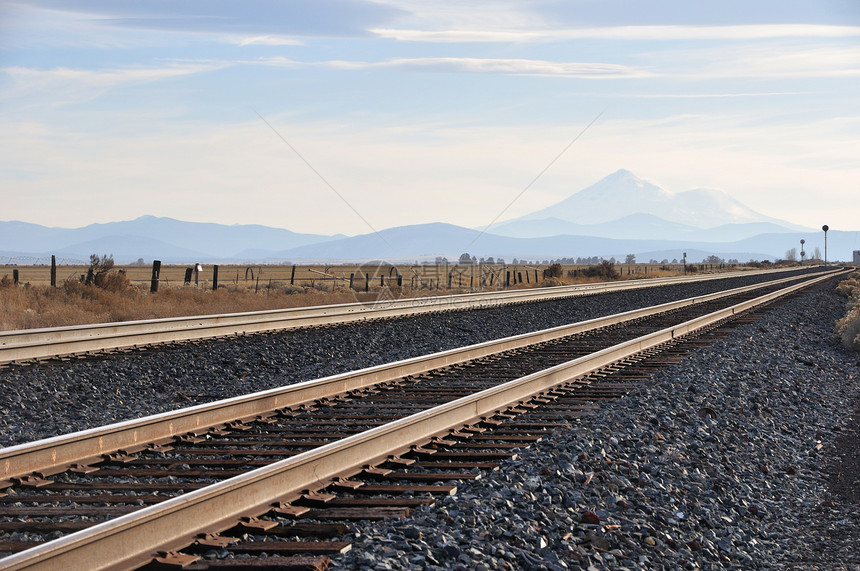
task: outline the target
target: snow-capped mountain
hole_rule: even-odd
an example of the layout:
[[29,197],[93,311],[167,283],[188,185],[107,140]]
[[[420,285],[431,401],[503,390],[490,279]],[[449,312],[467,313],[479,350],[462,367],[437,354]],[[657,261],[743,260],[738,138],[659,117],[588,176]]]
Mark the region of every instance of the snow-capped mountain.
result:
[[[659,228],[661,221],[667,231],[679,231],[681,225],[687,229],[714,229],[721,226],[732,225],[737,235],[738,225],[764,223],[782,228],[786,232],[806,229],[788,222],[767,216],[753,210],[720,190],[708,189],[697,189],[674,193],[638,177],[628,170],[622,169],[554,205],[493,227],[491,231],[504,235],[506,227],[518,235],[545,236],[557,234],[561,221],[575,224],[580,231],[589,226],[597,228],[624,219],[624,232],[629,237],[636,233],[641,238],[654,237],[654,233],[662,234]],[[648,224],[630,224],[638,218]],[[544,232],[539,229],[542,225],[548,226]]]

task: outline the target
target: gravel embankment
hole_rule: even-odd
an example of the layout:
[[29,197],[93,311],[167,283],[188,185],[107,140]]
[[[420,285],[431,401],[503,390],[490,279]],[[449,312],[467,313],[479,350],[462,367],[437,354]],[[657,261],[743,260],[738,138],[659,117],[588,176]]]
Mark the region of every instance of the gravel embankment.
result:
[[696,284],[673,286],[469,312],[458,312],[235,339],[207,341],[177,348],[62,364],[51,364],[0,370],[0,447],[12,445],[228,397],[240,395],[487,340],[533,331],[765,280],[764,276],[746,276]]
[[[832,325],[844,310],[844,300],[832,293],[832,283],[799,298],[666,370],[625,398],[524,451],[518,459],[476,481],[460,483],[458,495],[441,500],[436,507],[417,510],[407,519],[363,528],[351,551],[334,562],[335,569],[822,569],[860,569],[860,473],[858,469],[860,402],[860,357],[840,347]],[[698,414],[708,407],[716,416]]]

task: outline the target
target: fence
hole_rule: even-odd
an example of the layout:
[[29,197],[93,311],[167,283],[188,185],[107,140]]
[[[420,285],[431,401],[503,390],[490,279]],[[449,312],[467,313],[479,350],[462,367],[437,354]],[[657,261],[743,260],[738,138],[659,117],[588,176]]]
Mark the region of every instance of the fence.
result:
[[[136,264],[116,267],[133,283],[154,293],[160,287],[237,288],[269,291],[273,287],[307,287],[330,291],[338,289],[360,291],[389,287],[416,289],[472,291],[494,288],[539,286],[544,280],[544,270],[549,266],[542,264],[420,264],[392,264],[385,262],[333,265],[163,265],[157,260],[151,265]],[[90,266],[88,262],[74,259],[23,256],[0,258],[0,263],[12,269],[14,283],[48,284],[56,286],[58,281],[75,280],[85,281]],[[686,272],[729,268],[738,264],[663,264],[615,264],[615,270],[624,279]],[[564,264],[561,275],[579,278],[590,264]]]

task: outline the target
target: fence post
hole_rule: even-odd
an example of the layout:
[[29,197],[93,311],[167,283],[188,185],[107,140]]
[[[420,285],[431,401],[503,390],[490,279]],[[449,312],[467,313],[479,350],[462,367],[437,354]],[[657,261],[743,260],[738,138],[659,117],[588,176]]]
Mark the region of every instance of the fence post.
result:
[[510,286],[510,279],[511,273],[508,269],[506,272],[505,288],[506,287]]
[[17,286],[19,283],[19,270],[17,269],[13,269],[13,284]]
[[294,285],[294,282],[296,267],[297,266],[293,265],[292,266],[290,281],[290,285]]
[[352,289],[353,289],[354,279],[355,274],[354,273],[350,273],[349,284],[349,288]]
[[370,282],[368,273],[365,273],[365,291],[366,293],[369,292],[369,284]]
[[[218,265],[214,265],[213,268],[213,285],[212,287],[213,291],[218,289]],[[257,283],[258,285],[258,281],[257,279]]]
[[152,268],[151,285],[150,293],[157,293],[158,289],[160,274],[161,265],[161,261],[154,259]]
[[51,270],[50,277],[51,287],[56,287],[56,259],[55,255],[51,255]]
[[186,268],[184,279],[184,285],[190,285],[191,280],[193,272],[193,269],[189,267],[190,268]]

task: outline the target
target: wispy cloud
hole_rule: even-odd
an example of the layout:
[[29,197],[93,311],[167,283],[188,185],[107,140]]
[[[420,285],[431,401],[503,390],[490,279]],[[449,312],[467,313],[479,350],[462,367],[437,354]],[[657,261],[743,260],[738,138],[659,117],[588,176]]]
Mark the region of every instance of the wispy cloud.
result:
[[161,67],[134,67],[104,70],[78,69],[63,67],[43,70],[17,66],[0,69],[11,81],[11,86],[0,92],[0,99],[5,100],[34,97],[47,98],[59,103],[92,99],[109,90],[128,85],[151,83],[220,69],[231,64],[223,62],[196,62],[194,63],[175,63]]
[[404,12],[398,7],[369,0],[292,0],[288,2],[273,2],[269,0],[247,0],[241,3],[209,0],[185,0],[181,2],[170,0],[150,0],[146,2],[106,2],[102,0],[34,0],[27,3],[11,1],[9,12],[30,19],[46,15],[63,20],[71,26],[97,26],[103,30],[118,29],[201,34],[225,38],[237,35],[250,37],[313,36],[359,37],[367,35],[367,28],[386,23]]
[[536,28],[532,27],[516,29],[487,28],[434,30],[379,28],[370,30],[381,37],[413,42],[543,42],[573,40],[738,40],[789,38],[839,38],[860,37],[860,26],[770,24],[766,25],[688,26],[679,25],[661,26],[630,26],[563,28]]
[[119,84],[155,81],[217,69],[223,67],[223,63],[211,64],[199,64],[174,65],[156,68],[133,68],[106,70],[75,69],[62,67],[46,70],[42,70],[20,67],[8,67],[1,70],[16,80],[50,82],[72,82],[87,83],[93,85],[110,86]]
[[268,57],[262,57],[255,60],[247,60],[242,62],[242,63],[254,65],[260,65],[283,68],[294,68],[313,65],[320,65],[318,64],[311,64],[288,58],[281,56],[272,56]]
[[633,99],[708,99],[731,98],[753,98],[783,96],[808,95],[814,92],[806,91],[784,91],[782,92],[736,92],[714,93],[631,93],[609,94],[601,94],[602,97]]
[[292,37],[272,35],[263,35],[259,36],[247,37],[234,39],[232,43],[234,43],[240,46],[257,45],[272,46],[295,46],[304,45],[304,42]]
[[544,60],[522,59],[504,59],[457,57],[425,58],[395,58],[377,62],[336,60],[314,63],[305,63],[281,57],[262,58],[256,62],[266,65],[287,67],[308,66],[321,66],[345,70],[384,69],[403,71],[418,71],[539,76],[549,76],[604,79],[609,78],[621,78],[648,77],[652,75],[648,70],[609,63],[573,62],[557,62]]
[[[532,76],[546,76],[600,79],[625,78],[629,79],[658,77],[702,80],[738,78],[755,78],[760,79],[850,77],[860,75],[860,46],[802,45],[769,43],[765,45],[745,43],[717,48],[684,48],[638,53],[635,58],[648,64],[639,66],[605,62],[579,62],[516,58],[437,57],[395,58],[380,61],[330,60],[315,62],[303,62],[281,56],[267,57],[244,62],[285,68],[308,67],[322,67],[345,70],[388,69],[394,71],[413,71]],[[703,95],[690,94],[683,97],[717,97],[765,95],[785,92],[748,93],[744,92]],[[655,98],[668,97],[660,94],[650,94]]]
[[851,77],[860,75],[860,45],[799,44],[782,42],[765,44],[746,44],[716,48],[708,48],[655,52],[649,55],[664,62],[658,66],[661,73],[699,79],[752,78],[761,79]]

